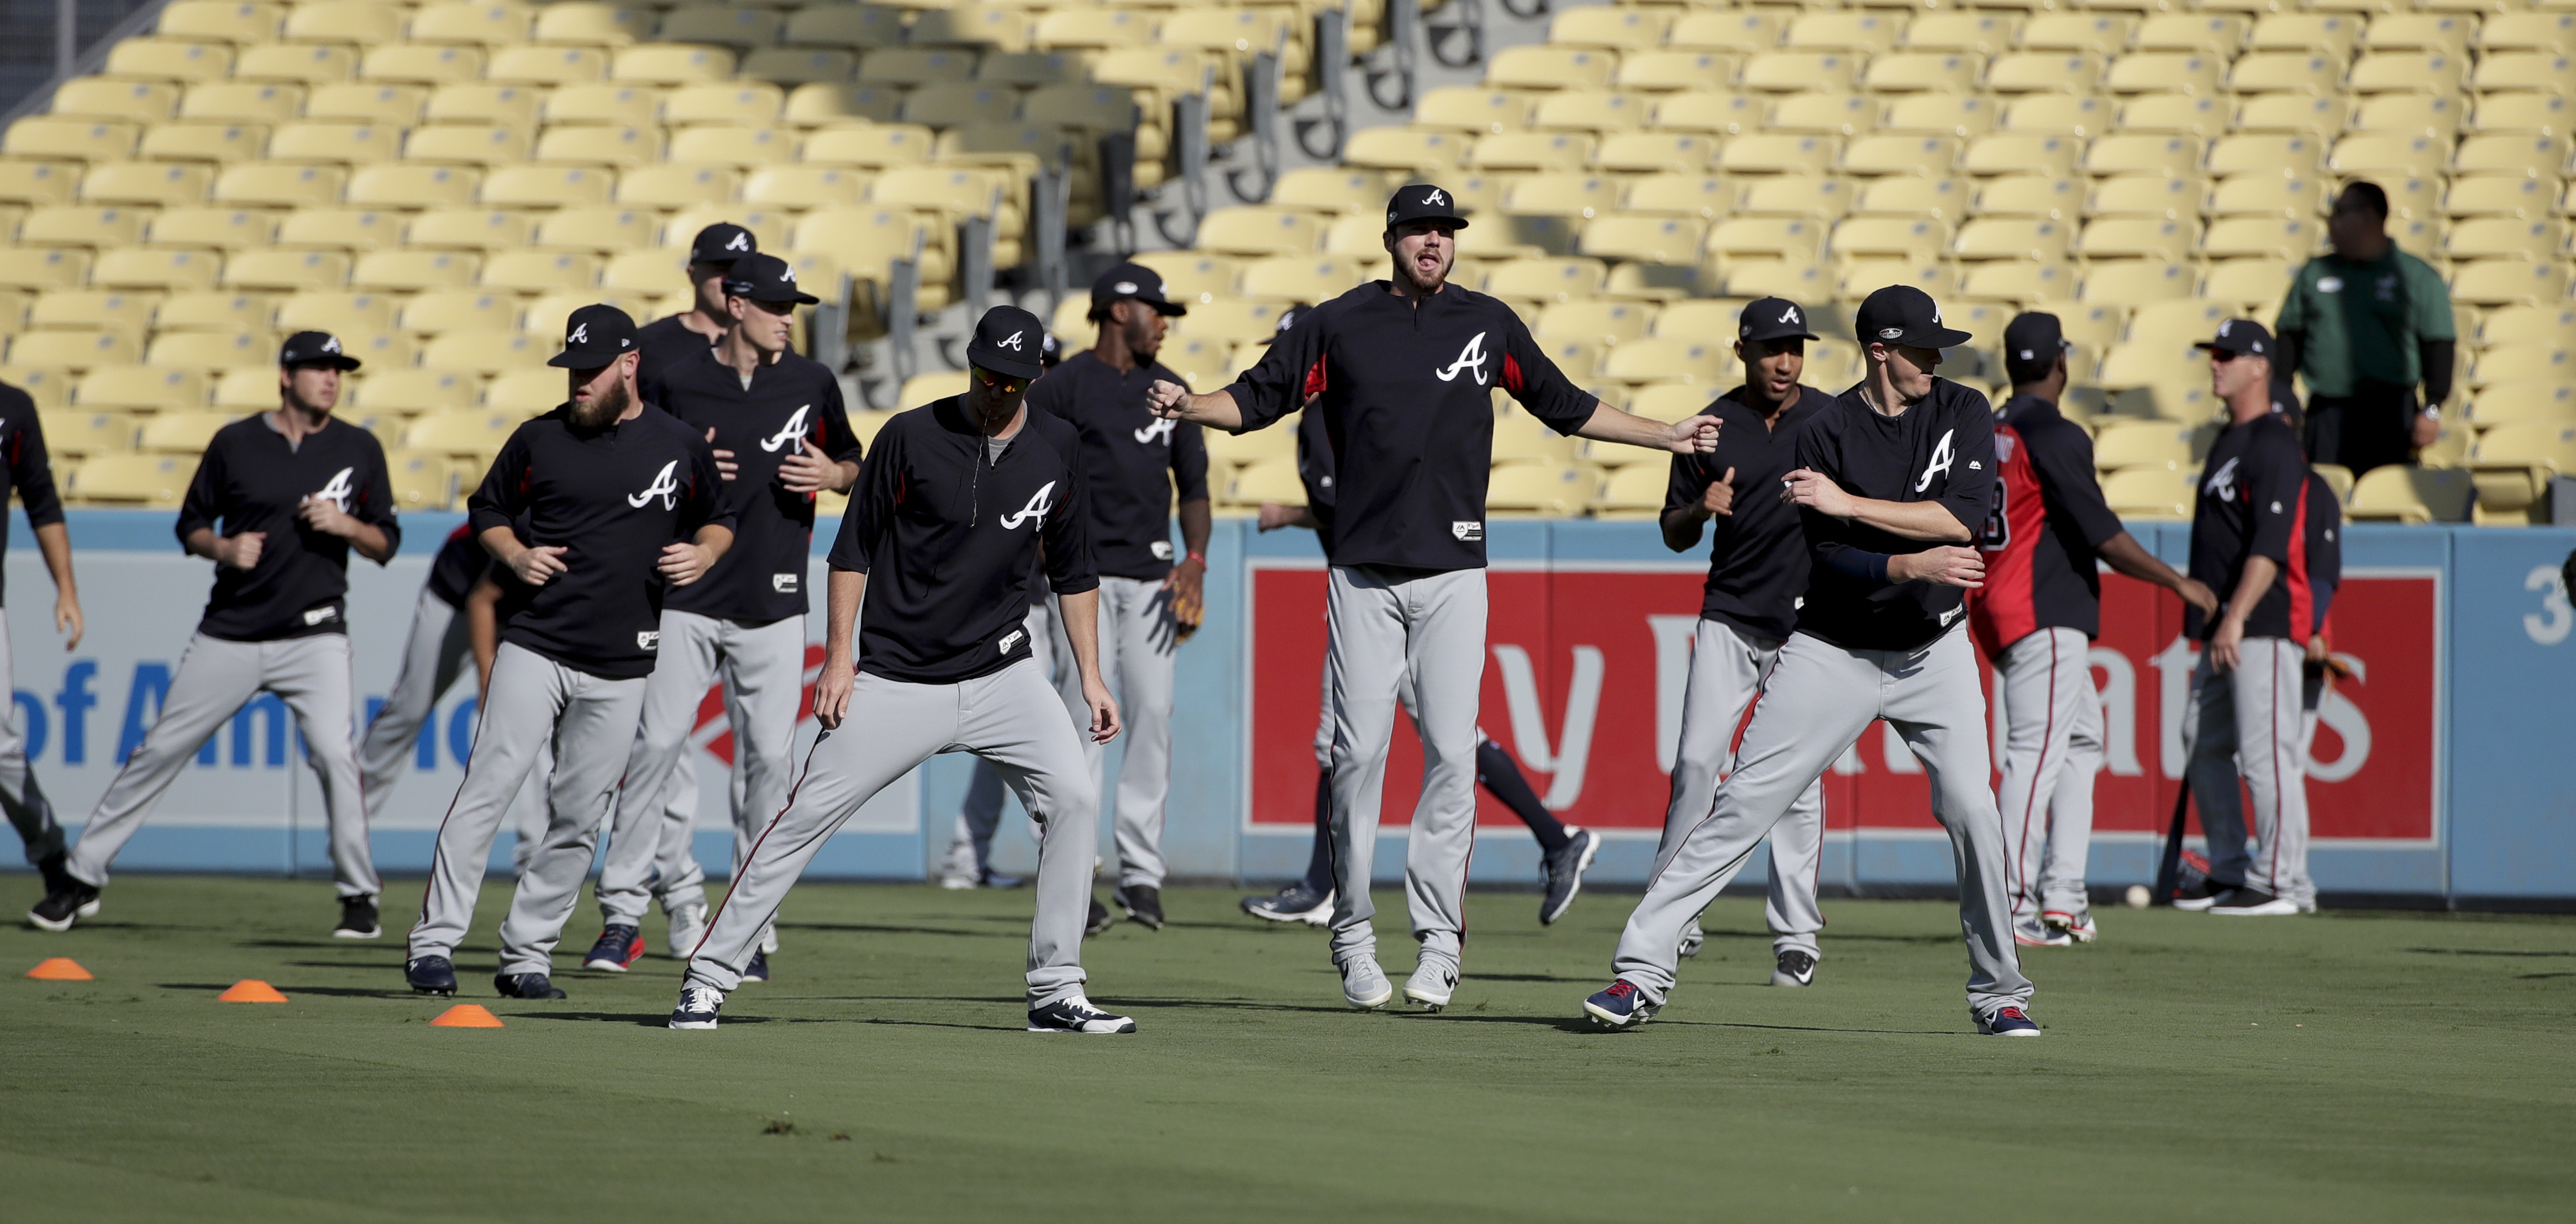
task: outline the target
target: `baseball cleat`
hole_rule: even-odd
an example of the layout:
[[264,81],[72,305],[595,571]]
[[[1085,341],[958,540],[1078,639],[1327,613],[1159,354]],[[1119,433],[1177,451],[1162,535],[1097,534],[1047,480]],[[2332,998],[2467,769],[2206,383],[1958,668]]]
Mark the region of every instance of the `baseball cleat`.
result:
[[380,914],[375,897],[368,895],[341,897],[341,916],[332,934],[335,938],[350,939],[373,939],[381,936]]
[[1647,1002],[1637,987],[1623,979],[1615,981],[1607,988],[1588,997],[1582,1005],[1582,1010],[1596,1025],[1613,1030],[1631,1028],[1650,1021],[1659,1010],[1659,1006]]
[[[70,890],[79,886],[79,882],[67,870],[67,854],[58,852],[44,858],[36,864],[47,895]],[[76,913],[79,918],[94,917],[101,907],[94,888],[90,900],[77,907]]]
[[2176,891],[2171,900],[2172,908],[2193,912],[2203,912],[2208,911],[2219,895],[2231,890],[2232,886],[2221,885],[2214,881],[2204,879],[2194,884]]
[[741,973],[742,981],[770,981],[770,969],[765,951],[757,951]]
[[682,1030],[712,1030],[718,1027],[718,1013],[724,999],[724,992],[709,987],[689,986],[682,989],[679,1002],[669,1017],[668,1028]]
[[765,954],[775,953],[779,950],[780,945],[775,926],[771,925],[763,929],[759,944],[759,951]]
[[2069,945],[2074,941],[2066,932],[2049,927],[2035,918],[2017,918],[2013,924],[2013,935],[2016,945],[2024,947],[2060,947]]
[[1038,1033],[1103,1034],[1130,1034],[1138,1029],[1132,1018],[1110,1014],[1093,1007],[1084,996],[1074,995],[1043,1006],[1029,1009],[1027,1031]]
[[1770,980],[1771,985],[1777,987],[1805,987],[1812,983],[1817,963],[1816,956],[1801,949],[1780,949],[1775,956],[1775,969]]
[[2098,932],[2093,918],[2089,910],[2081,912],[2057,911],[2052,910],[2041,913],[2041,923],[2051,930],[2061,932],[2076,943],[2091,943],[2097,938]]
[[1244,898],[1239,904],[1244,912],[1257,918],[1279,923],[1302,922],[1316,927],[1329,924],[1335,897],[1331,890],[1316,891],[1301,881],[1284,887],[1270,896]]
[[68,886],[60,890],[51,891],[27,912],[27,919],[31,924],[46,931],[61,932],[70,929],[77,919],[95,914],[98,910],[99,889],[67,876]]
[[978,885],[973,875],[959,873],[943,873],[938,882],[941,889],[951,891],[970,891]]
[[1381,1007],[1393,997],[1393,988],[1372,953],[1361,952],[1337,962],[1342,976],[1342,988],[1346,1002],[1355,1009],[1369,1010]]
[[697,903],[682,906],[679,910],[667,912],[668,925],[666,955],[674,959],[685,960],[692,954],[705,935],[707,928],[705,904]]
[[1580,891],[1583,873],[1594,864],[1600,845],[1599,835],[1585,829],[1573,828],[1565,846],[1544,856],[1543,867],[1545,888],[1540,915],[1542,925],[1551,925],[1564,916]]
[[1446,1008],[1452,1000],[1459,978],[1458,967],[1445,958],[1426,954],[1421,957],[1416,969],[1408,979],[1403,991],[1405,999],[1435,1014]]
[[548,975],[543,973],[497,973],[494,978],[495,988],[502,997],[533,1000],[555,1000],[569,997],[562,989],[553,986]]
[[1997,1010],[1991,1017],[1978,1017],[1976,1022],[1978,1034],[2011,1037],[2037,1037],[2043,1035],[2040,1027],[2028,1017],[2024,1009],[2018,1006],[2007,1006]]
[[452,996],[457,988],[452,962],[445,956],[430,955],[412,959],[406,963],[405,972],[406,982],[415,993],[445,996]]
[[1679,958],[1695,958],[1704,947],[1705,935],[1698,918],[1694,917],[1690,920],[1679,941],[1677,951]]
[[623,973],[645,953],[645,942],[636,925],[612,924],[605,927],[585,959],[582,967],[587,970]]
[[1122,885],[1113,891],[1113,897],[1129,918],[1149,929],[1159,931],[1164,926],[1165,918],[1158,888],[1151,885]]
[[1112,912],[1095,897],[1091,900],[1085,928],[1085,936],[1095,936],[1108,930],[1116,922]]
[[2301,912],[2296,902],[2247,885],[2232,890],[2216,899],[2207,911],[2213,915],[2228,916],[2294,916]]

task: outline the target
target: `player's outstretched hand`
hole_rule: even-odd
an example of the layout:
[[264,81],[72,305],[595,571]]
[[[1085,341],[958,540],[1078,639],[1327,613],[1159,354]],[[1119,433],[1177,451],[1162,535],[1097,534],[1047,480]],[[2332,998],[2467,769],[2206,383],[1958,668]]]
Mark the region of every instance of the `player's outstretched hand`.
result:
[[[736,458],[736,451],[718,448],[711,451],[721,480],[732,481],[736,479],[739,468]],[[716,431],[711,426],[706,432],[706,440],[711,444],[715,441]]]
[[1716,418],[1704,415],[1695,415],[1671,426],[1667,432],[1666,448],[1677,454],[1712,453],[1716,450],[1723,423]]
[[1701,505],[1711,515],[1731,516],[1734,493],[1732,485],[1737,470],[1730,466],[1720,480],[1711,483],[1703,493]]
[[1783,479],[1783,500],[1793,505],[1810,508],[1834,518],[1850,518],[1856,509],[1852,497],[1829,477],[1809,469],[1800,468],[1789,472]]
[[256,567],[263,550],[265,532],[243,532],[229,537],[219,537],[215,546],[216,558],[219,562],[246,571]]
[[2214,616],[2218,612],[2219,604],[2213,591],[2206,584],[2186,576],[2178,590],[2180,597],[2189,605],[2200,612],[2205,617]]
[[1165,380],[1157,380],[1149,386],[1146,396],[1148,408],[1158,418],[1179,420],[1183,418],[1182,406],[1190,394],[1182,385]]
[[1889,578],[1894,581],[1923,581],[1939,585],[1974,589],[1982,587],[1986,566],[1982,552],[1974,547],[1945,545],[1914,554],[1891,557]]
[[1083,683],[1084,697],[1091,710],[1090,734],[1094,743],[1104,745],[1112,741],[1122,728],[1117,704],[1103,684],[1096,678],[1087,678]]
[[565,571],[567,567],[562,558],[568,550],[563,546],[535,546],[524,550],[507,566],[519,581],[531,587],[542,586],[554,575]]
[[816,682],[813,711],[819,725],[826,730],[836,729],[844,719],[854,684],[854,666],[851,662],[827,660]]
[[677,542],[664,546],[656,568],[672,586],[687,586],[702,577],[714,561],[708,549],[692,542]]

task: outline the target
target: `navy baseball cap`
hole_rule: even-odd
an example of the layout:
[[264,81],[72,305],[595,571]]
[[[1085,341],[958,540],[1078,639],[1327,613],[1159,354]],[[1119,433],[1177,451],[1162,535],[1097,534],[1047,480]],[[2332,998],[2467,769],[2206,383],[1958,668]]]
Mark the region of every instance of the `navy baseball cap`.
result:
[[2047,376],[2061,355],[2072,347],[2063,337],[2061,320],[2056,315],[2040,312],[2025,312],[2012,319],[2004,331],[2003,354],[2008,376],[2016,382],[2036,381]]
[[1036,316],[1021,308],[1005,305],[992,308],[979,321],[966,349],[970,365],[1017,378],[1034,380],[1043,373],[1041,354],[1047,331]]
[[574,310],[567,318],[564,350],[548,361],[549,366],[581,370],[604,368],[623,354],[636,351],[637,326],[625,311],[609,304],[594,304]]
[[319,366],[345,371],[355,370],[361,366],[361,361],[345,354],[339,340],[331,334],[318,331],[301,331],[289,337],[280,348],[279,363],[281,367]]
[[692,263],[714,266],[727,266],[758,251],[756,237],[746,228],[727,222],[721,222],[704,227],[693,240],[690,259]]
[[1304,303],[1298,303],[1281,312],[1272,334],[1262,338],[1258,343],[1266,346],[1285,336],[1313,307]]
[[1909,285],[1890,285],[1870,293],[1859,306],[1855,321],[1858,338],[1863,344],[1878,343],[1937,349],[1945,349],[1965,344],[1973,338],[1971,334],[1946,327],[1931,296],[1919,288]]
[[2275,349],[2273,338],[2263,325],[2251,319],[2236,318],[2222,321],[2213,340],[2195,343],[2197,349],[2224,352],[2238,356],[2249,355],[2270,357]]
[[1157,313],[1169,316],[1186,315],[1186,307],[1169,299],[1166,285],[1162,274],[1135,262],[1122,262],[1105,271],[1092,285],[1090,317],[1096,320],[1105,317],[1108,307],[1120,300],[1137,300],[1154,308]]
[[1793,302],[1783,298],[1767,297],[1749,302],[1739,316],[1739,340],[1762,341],[1794,338],[1814,342],[1819,338],[1810,332],[1803,310]]
[[1435,184],[1415,183],[1401,187],[1391,196],[1387,207],[1386,228],[1390,231],[1410,222],[1429,220],[1444,221],[1454,228],[1464,228],[1468,224],[1451,194]]
[[819,299],[800,290],[792,266],[778,256],[755,253],[738,259],[725,274],[724,291],[728,296],[738,296],[763,304],[817,304]]

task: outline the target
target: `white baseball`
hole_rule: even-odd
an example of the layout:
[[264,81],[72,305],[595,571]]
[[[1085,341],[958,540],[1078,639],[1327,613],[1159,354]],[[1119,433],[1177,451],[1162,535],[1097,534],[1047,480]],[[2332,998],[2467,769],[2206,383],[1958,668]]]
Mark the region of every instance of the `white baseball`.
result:
[[2128,906],[2135,909],[2144,909],[2150,905],[2152,898],[2150,890],[2145,885],[2132,885],[2126,890],[2125,899]]

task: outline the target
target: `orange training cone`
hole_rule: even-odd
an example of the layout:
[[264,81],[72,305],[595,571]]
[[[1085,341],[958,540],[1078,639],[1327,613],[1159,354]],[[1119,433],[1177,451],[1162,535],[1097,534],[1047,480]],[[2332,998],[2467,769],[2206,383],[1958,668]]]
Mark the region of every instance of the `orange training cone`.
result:
[[94,976],[72,959],[65,957],[46,958],[24,975],[29,979],[59,981],[83,981],[94,980]]
[[288,998],[265,981],[254,979],[244,979],[217,996],[217,1001],[232,1003],[287,1003]]
[[431,1025],[440,1027],[495,1028],[503,1027],[502,1022],[482,1005],[460,1004],[450,1008],[432,1021]]

